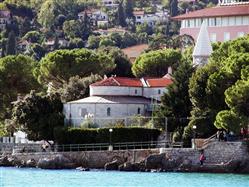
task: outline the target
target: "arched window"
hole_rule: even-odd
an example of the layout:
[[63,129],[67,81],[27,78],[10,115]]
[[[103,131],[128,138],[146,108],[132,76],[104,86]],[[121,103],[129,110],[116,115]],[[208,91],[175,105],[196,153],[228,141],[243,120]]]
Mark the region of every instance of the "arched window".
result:
[[111,116],[111,110],[109,106],[107,109],[107,116]]
[[141,109],[139,108],[138,107],[137,114],[141,114]]

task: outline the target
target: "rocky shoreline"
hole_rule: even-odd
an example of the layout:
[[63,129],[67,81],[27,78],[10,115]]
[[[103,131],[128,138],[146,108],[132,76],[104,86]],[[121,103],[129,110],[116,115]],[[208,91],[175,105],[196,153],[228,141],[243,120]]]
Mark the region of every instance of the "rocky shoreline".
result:
[[[143,160],[139,162],[135,162],[125,161],[124,159],[117,157],[111,161],[106,163],[103,168],[98,168],[96,169],[101,169],[119,171],[129,171],[152,172],[198,172],[221,173],[232,173],[249,174],[249,159],[241,160],[237,160],[235,159],[225,163],[217,164],[207,164],[201,165],[194,163],[190,160],[179,157],[175,159],[169,158],[165,152],[160,154],[152,154],[148,156]],[[34,159],[25,160],[21,160],[14,156],[10,155],[0,156],[0,167],[18,167],[22,168],[27,167],[31,168],[52,169],[77,169],[83,171],[88,171],[95,168],[91,168],[87,167],[84,163],[81,164],[73,161],[73,160],[66,157],[62,154],[57,154],[52,157],[48,158],[41,158],[37,161]]]

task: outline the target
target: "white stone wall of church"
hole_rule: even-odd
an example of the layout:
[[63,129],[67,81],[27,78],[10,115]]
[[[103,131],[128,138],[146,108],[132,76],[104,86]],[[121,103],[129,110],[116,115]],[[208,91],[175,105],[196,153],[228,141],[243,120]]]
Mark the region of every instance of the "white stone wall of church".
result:
[[[94,118],[103,118],[103,122],[108,118],[112,119],[119,118],[124,118],[128,116],[133,116],[138,114],[138,108],[140,108],[140,111],[141,115],[145,115],[145,111],[146,107],[144,104],[77,104],[73,103],[75,104],[64,104],[64,113],[67,121],[68,120],[70,119],[70,112],[71,114],[71,120],[74,126],[80,126],[81,123],[85,120],[84,116],[81,116],[80,113],[81,109],[86,109],[87,114],[93,114]],[[110,116],[107,116],[107,108],[110,108]]]
[[[155,88],[144,88],[144,91],[143,96],[147,98],[152,98],[156,99],[161,100],[161,96],[167,91],[167,89],[163,87],[159,87]],[[160,89],[160,94],[159,92]]]
[[90,96],[99,95],[111,95],[130,96],[142,96],[142,88],[138,87],[127,87],[109,86],[90,86]]

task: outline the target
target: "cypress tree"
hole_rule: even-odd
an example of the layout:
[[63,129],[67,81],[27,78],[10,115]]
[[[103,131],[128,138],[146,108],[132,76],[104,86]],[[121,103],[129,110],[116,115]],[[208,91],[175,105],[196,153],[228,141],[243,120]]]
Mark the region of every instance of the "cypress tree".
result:
[[15,31],[11,31],[8,36],[8,38],[6,46],[6,55],[15,55],[16,53],[16,36],[14,32]]
[[170,15],[173,17],[177,15],[178,13],[178,0],[170,0]]
[[124,15],[123,1],[119,3],[118,10],[118,24],[123,27],[127,26],[126,25],[125,14]]
[[133,17],[133,0],[126,0],[124,1],[124,5],[125,13],[126,17],[131,18]]

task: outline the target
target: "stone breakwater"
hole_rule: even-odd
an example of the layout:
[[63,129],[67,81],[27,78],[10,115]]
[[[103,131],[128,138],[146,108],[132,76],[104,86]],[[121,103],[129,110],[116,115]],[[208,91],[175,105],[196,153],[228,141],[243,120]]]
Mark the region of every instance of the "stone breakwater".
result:
[[0,156],[0,166],[36,167],[44,169],[73,169],[78,168],[84,171],[94,168],[95,169],[117,170],[124,171],[171,171],[194,172],[205,172],[228,173],[249,173],[249,152],[246,144],[242,142],[211,142],[204,150],[205,156],[207,158],[203,166],[200,166],[199,159],[200,151],[195,149],[187,148],[167,148],[144,150],[132,150],[110,151],[97,151],[75,152],[70,152],[56,153],[52,152],[42,153],[20,153],[12,155]]

